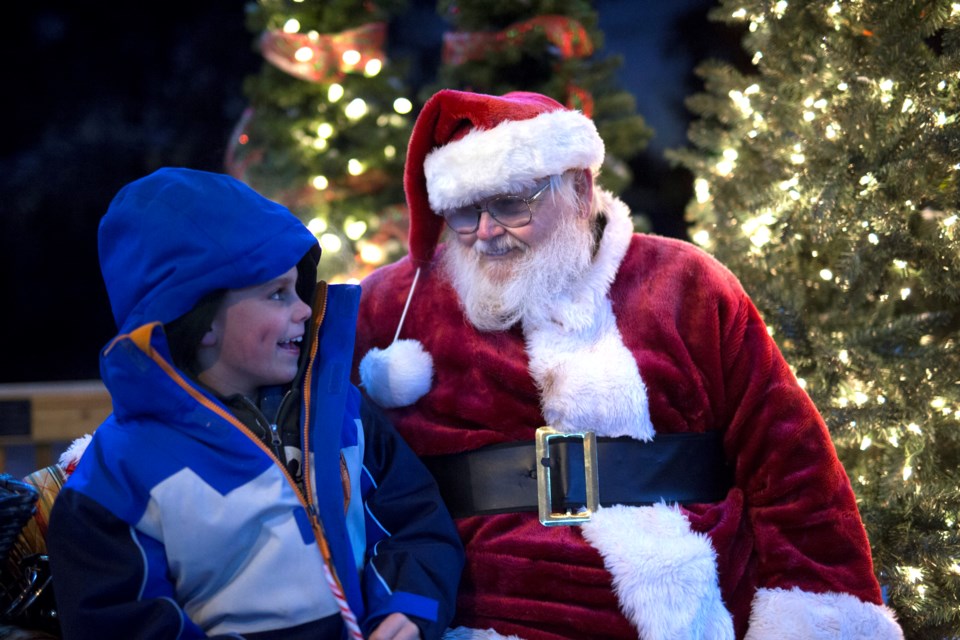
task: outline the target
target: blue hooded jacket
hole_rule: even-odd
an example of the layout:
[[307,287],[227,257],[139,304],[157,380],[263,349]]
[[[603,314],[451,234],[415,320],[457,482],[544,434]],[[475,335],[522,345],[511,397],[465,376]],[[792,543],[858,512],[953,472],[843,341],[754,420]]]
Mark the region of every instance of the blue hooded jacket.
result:
[[390,613],[403,612],[418,625],[424,638],[438,638],[450,620],[463,560],[461,543],[430,475],[382,415],[348,382],[360,287],[319,285],[302,377],[295,381],[304,472],[302,489],[266,445],[215,396],[173,365],[162,325],[182,316],[210,291],[250,287],[284,274],[305,256],[319,257],[316,239],[293,214],[229,176],[168,167],[128,185],[114,198],[99,228],[101,267],[119,333],[101,353],[101,372],[113,400],[114,412],[96,431],[77,468],[54,503],[47,540],[64,639],[238,637],[251,639],[347,638],[353,625],[366,636]]

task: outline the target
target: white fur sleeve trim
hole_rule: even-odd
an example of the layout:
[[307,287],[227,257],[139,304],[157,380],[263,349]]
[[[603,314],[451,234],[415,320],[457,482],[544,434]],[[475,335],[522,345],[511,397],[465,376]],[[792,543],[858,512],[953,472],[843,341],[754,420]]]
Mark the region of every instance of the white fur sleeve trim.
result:
[[618,506],[602,508],[582,528],[585,539],[601,553],[606,567],[613,577],[614,589],[625,614],[637,628],[642,640],[733,640],[734,634],[731,615],[722,602],[715,559],[715,553],[708,537],[693,531],[679,508],[660,503],[649,507],[632,507]]
[[849,594],[835,593],[816,594],[795,588],[790,590],[778,589],[759,589],[754,599],[746,640],[902,640],[903,633],[892,611],[886,607],[865,602]]

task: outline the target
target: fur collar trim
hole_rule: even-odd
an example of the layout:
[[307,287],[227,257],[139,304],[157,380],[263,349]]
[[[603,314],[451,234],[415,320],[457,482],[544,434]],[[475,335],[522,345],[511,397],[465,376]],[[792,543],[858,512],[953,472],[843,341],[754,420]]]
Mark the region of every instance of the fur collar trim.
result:
[[607,224],[592,267],[576,285],[540,316],[525,317],[523,325],[531,375],[540,389],[543,415],[548,425],[564,433],[591,430],[601,436],[629,436],[642,440],[651,440],[655,433],[648,414],[647,391],[632,353],[625,347],[608,294],[633,234],[633,226],[627,206],[607,192],[598,193],[607,216]]

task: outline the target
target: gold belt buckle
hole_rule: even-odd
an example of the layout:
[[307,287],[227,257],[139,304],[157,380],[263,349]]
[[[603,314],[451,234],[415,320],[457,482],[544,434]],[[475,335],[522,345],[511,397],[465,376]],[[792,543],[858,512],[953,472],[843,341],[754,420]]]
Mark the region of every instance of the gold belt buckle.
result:
[[[590,521],[592,515],[599,507],[599,494],[597,454],[595,433],[590,431],[571,433],[564,433],[547,426],[536,429],[536,453],[538,469],[537,477],[538,487],[538,504],[539,520],[544,526],[579,525]],[[584,464],[586,503],[584,511],[577,513],[553,513],[552,508],[552,494],[550,478],[549,443],[553,438],[578,438],[582,440]]]

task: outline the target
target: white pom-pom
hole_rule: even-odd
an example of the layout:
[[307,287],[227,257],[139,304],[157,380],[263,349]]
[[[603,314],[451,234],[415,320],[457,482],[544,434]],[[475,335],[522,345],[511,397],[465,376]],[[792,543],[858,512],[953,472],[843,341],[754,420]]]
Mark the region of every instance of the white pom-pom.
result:
[[362,359],[359,370],[362,385],[372,400],[384,408],[395,408],[413,404],[429,391],[433,374],[433,359],[418,340],[402,339],[395,341],[385,349],[373,348]]

